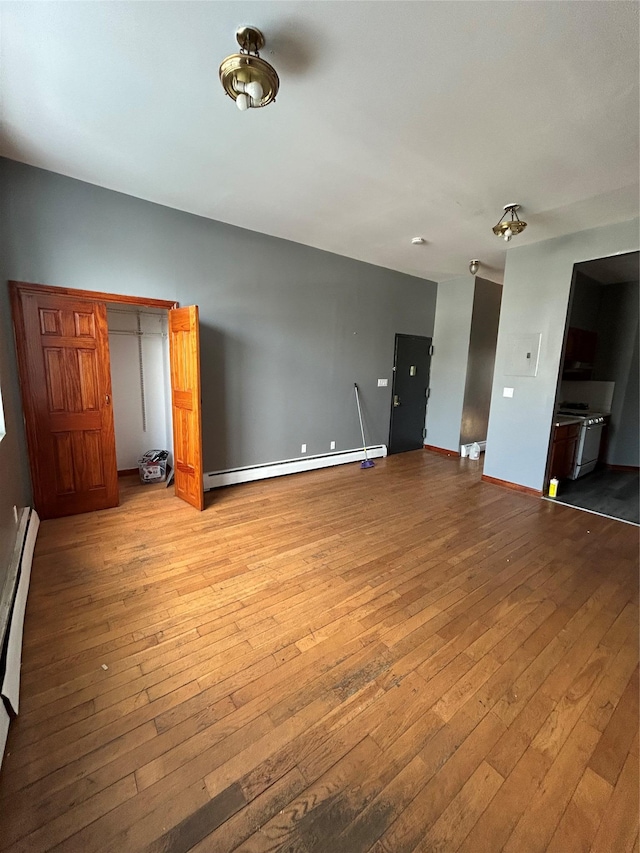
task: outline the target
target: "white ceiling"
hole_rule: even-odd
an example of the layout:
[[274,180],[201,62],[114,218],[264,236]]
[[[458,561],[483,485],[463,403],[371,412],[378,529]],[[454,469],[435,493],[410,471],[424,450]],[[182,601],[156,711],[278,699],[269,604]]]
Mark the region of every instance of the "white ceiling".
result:
[[[511,247],[638,216],[638,107],[639,101],[638,4],[634,2],[395,2],[275,2],[1,2],[2,122],[0,154],[151,201],[439,281],[466,273],[470,258],[482,259],[480,274],[500,277],[507,245],[490,232],[507,202],[519,202],[529,226]],[[275,105],[240,114],[217,80],[220,60],[237,49],[234,34],[239,24],[257,25],[267,38],[263,54],[278,70],[282,86]],[[416,234],[427,239],[423,247],[409,244]]]

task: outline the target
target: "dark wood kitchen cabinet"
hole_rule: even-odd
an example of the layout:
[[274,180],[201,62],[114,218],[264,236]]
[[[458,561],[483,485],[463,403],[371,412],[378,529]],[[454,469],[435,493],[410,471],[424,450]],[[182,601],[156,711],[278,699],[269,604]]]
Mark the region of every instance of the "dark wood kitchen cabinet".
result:
[[561,424],[554,427],[549,476],[560,480],[568,478],[573,469],[580,429],[580,423],[573,424]]
[[598,337],[596,332],[575,327],[568,327],[563,366],[563,379],[591,379],[597,350]]

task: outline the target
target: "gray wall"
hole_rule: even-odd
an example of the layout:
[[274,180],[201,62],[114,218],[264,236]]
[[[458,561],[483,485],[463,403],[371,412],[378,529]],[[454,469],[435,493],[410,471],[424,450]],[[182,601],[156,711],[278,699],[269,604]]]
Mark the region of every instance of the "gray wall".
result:
[[591,331],[598,331],[598,321],[602,291],[605,286],[594,281],[584,274],[577,271],[575,278],[571,301],[569,326]]
[[431,392],[426,415],[426,444],[445,449],[459,452],[460,430],[464,399],[471,324],[474,303],[475,281],[471,275],[439,283],[433,339],[434,353],[431,364],[430,383]]
[[628,282],[601,286],[601,297],[594,326],[598,334],[598,347],[594,367],[594,380],[626,383],[638,323],[639,303],[639,282]]
[[[3,593],[7,567],[13,550],[17,528],[14,518],[14,505],[19,509],[31,505],[31,493],[24,437],[20,397],[15,377],[14,342],[7,286],[3,284],[0,288],[0,383],[5,419],[6,433],[0,442],[0,602],[9,591]],[[0,275],[7,255],[3,216],[0,222]]]
[[377,378],[391,378],[395,333],[432,336],[437,284],[325,252],[191,215],[7,160],[0,160],[2,243],[0,298],[3,337],[0,347],[0,372],[9,434],[0,444],[1,481],[0,526],[3,535],[0,574],[13,538],[12,506],[30,502],[6,283],[7,279],[174,300],[200,305],[202,375],[204,468],[212,471],[298,457],[303,442],[309,455],[328,451],[331,439],[339,449],[361,446],[352,383],[360,385],[368,441],[373,444],[388,442],[391,385],[377,389]]
[[[603,286],[598,316],[598,351],[593,379],[616,382],[611,409],[607,458],[608,464],[621,465],[637,465],[638,450],[637,413],[633,417],[634,403],[638,396],[637,383],[637,366],[634,362],[634,349],[637,345],[640,303],[638,281]],[[624,422],[627,417],[631,418],[630,425]],[[636,427],[634,436],[634,423]]]
[[[639,219],[631,221],[580,232],[530,245],[509,248],[507,257],[484,469],[486,475],[539,490],[543,487],[559,369],[574,263],[639,250]],[[511,335],[541,332],[542,340],[538,373],[536,377],[506,376],[505,372]],[[514,398],[503,398],[504,386],[514,387]]]
[[620,418],[614,444],[610,447],[607,460],[610,464],[636,467],[640,467],[640,386],[639,363],[640,359],[638,326],[636,326],[635,339],[631,359],[627,385],[620,413]]
[[460,444],[486,440],[488,424],[502,293],[502,285],[476,277],[473,303],[463,408],[460,429]]

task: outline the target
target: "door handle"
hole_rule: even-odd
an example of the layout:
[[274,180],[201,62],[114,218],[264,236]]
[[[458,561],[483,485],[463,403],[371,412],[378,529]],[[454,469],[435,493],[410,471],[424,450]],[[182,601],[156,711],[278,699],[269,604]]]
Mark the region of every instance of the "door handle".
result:
[[396,407],[397,407],[401,405],[400,403],[399,396],[398,395],[394,395],[393,398],[393,406]]

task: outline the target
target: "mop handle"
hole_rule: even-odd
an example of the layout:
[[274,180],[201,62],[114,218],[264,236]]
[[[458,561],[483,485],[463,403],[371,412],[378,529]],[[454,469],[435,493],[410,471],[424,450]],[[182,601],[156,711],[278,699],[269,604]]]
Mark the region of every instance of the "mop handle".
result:
[[364,451],[365,455],[365,459],[368,460],[367,450],[365,438],[362,418],[359,397],[358,385],[354,383],[355,394],[359,419],[362,438]]

